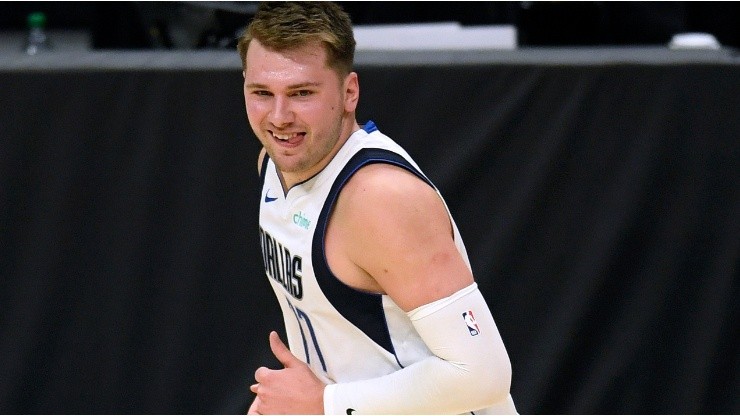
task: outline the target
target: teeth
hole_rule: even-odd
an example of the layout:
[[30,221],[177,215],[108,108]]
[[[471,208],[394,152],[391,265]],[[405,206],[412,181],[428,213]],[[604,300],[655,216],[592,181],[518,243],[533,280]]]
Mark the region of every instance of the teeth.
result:
[[297,134],[277,134],[273,133],[274,136],[278,139],[282,141],[287,141],[293,137],[297,136]]

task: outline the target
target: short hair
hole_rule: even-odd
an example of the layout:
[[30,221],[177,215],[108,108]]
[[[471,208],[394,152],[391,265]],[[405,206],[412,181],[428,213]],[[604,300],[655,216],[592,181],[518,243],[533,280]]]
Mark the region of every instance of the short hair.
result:
[[321,41],[327,52],[327,65],[343,77],[352,72],[356,42],[354,38],[350,16],[337,4],[326,1],[280,2],[267,1],[261,3],[251,22],[239,40],[237,46],[242,62],[243,68],[246,69],[246,56],[250,41],[256,39],[267,48],[276,51],[284,51],[300,47],[314,41]]

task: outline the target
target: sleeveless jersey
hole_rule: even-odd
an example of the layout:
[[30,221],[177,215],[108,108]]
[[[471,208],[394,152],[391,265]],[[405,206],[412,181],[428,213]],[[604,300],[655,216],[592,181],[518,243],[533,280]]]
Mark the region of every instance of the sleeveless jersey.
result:
[[[386,375],[432,355],[415,330],[407,315],[388,296],[356,290],[344,284],[333,275],[327,263],[324,244],[329,216],[343,186],[358,169],[373,163],[386,163],[405,168],[434,187],[407,153],[391,139],[380,132],[371,121],[353,134],[326,167],[311,179],[296,185],[285,195],[273,161],[266,155],[261,169],[262,187],[259,217],[259,231],[265,270],[282,310],[289,348],[295,356],[307,363],[322,381],[329,384],[368,379]],[[456,246],[470,268],[468,257],[457,228],[450,215]]]

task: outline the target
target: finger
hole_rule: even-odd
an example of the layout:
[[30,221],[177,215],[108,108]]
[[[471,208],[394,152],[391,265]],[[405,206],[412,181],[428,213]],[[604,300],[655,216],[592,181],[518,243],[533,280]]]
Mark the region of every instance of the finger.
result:
[[248,410],[247,414],[260,414],[258,410],[258,407],[259,409],[261,403],[259,397],[256,397],[250,406]]
[[295,364],[298,360],[290,351],[287,346],[283,343],[276,331],[272,331],[269,336],[270,346],[272,351],[275,356],[286,368],[291,366]]
[[265,377],[271,370],[265,367],[259,367],[255,372],[254,377],[256,382],[259,383],[263,381],[264,381]]
[[258,394],[259,383],[256,383],[250,386],[250,391],[256,394]]

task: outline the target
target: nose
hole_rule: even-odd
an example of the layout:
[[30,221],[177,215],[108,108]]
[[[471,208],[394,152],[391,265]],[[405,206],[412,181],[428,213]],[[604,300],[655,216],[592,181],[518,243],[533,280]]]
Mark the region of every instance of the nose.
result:
[[269,115],[269,122],[278,127],[287,125],[293,122],[294,114],[288,98],[279,96],[276,96],[273,102],[273,106]]

